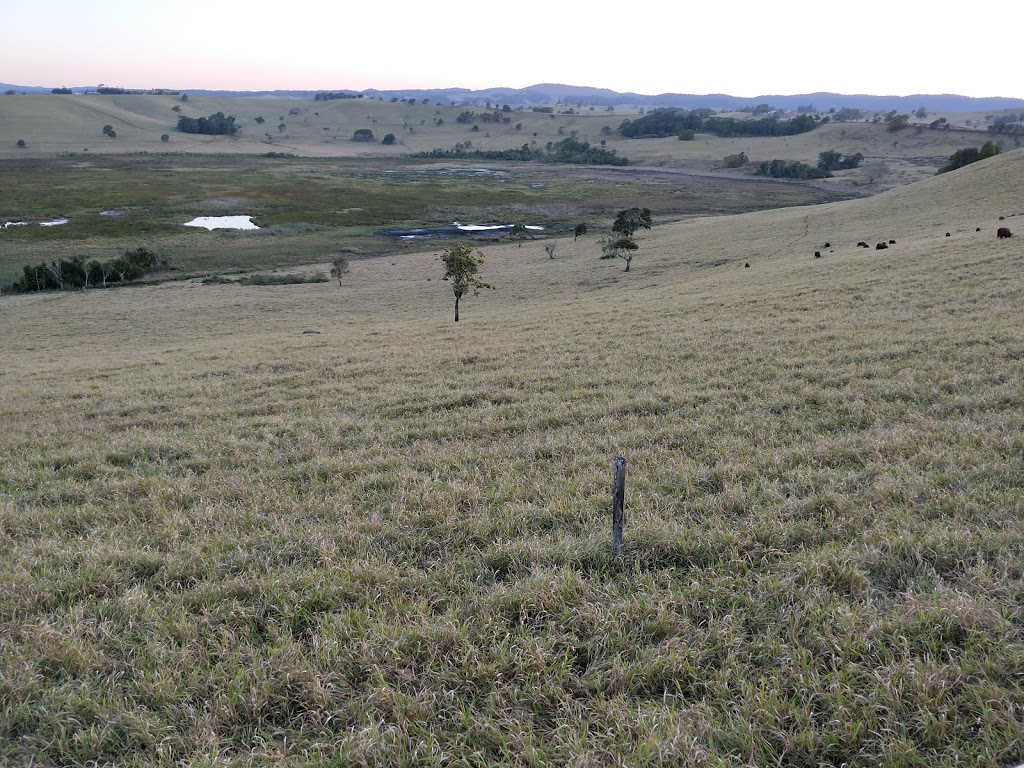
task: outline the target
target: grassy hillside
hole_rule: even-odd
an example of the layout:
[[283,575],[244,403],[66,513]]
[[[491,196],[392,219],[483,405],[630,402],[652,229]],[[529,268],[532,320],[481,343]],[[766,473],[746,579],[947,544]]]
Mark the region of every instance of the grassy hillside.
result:
[[[954,151],[969,146],[980,146],[987,138],[984,115],[929,115],[923,123],[945,116],[957,130],[934,131],[911,128],[892,134],[883,123],[834,123],[801,136],[785,138],[724,139],[702,134],[693,143],[670,139],[627,140],[601,129],[617,129],[623,119],[637,115],[625,109],[583,108],[579,114],[569,115],[513,111],[506,114],[509,124],[477,123],[479,130],[455,120],[467,109],[478,114],[495,111],[484,108],[357,99],[322,102],[295,99],[191,97],[185,104],[174,96],[3,96],[4,121],[0,125],[0,158],[62,154],[151,152],[259,154],[281,152],[310,157],[361,157],[398,156],[471,142],[471,149],[509,149],[528,144],[541,147],[572,135],[596,145],[601,141],[636,163],[709,171],[720,168],[723,157],[745,150],[753,164],[778,158],[815,163],[819,153],[828,150],[865,154],[864,169],[846,172],[829,184],[866,186],[875,191],[918,180],[936,171]],[[199,118],[219,111],[235,116],[242,131],[234,138],[190,135],[176,132],[178,114]],[[350,141],[355,130],[372,129],[377,141],[370,144]],[[113,126],[118,137],[111,139],[101,134],[104,124]],[[396,137],[396,144],[386,147],[379,142],[390,132]],[[1016,148],[1013,138],[1000,137],[1005,149]],[[27,147],[18,149],[17,139],[25,139]],[[979,130],[966,130],[967,120]]]
[[[995,226],[1017,227],[1024,152],[1016,152],[866,200],[671,224],[643,233],[632,271],[599,259],[593,238],[560,241],[553,261],[536,245],[488,247],[484,276],[496,289],[463,302],[461,323],[452,323],[452,294],[433,252],[357,262],[343,283],[268,288],[182,284],[0,299],[0,706],[0,762],[55,764],[615,765],[1007,766],[1020,761],[1024,739],[1024,528],[1024,370],[1022,234],[997,242]],[[628,461],[626,548],[621,560],[609,554],[610,467],[616,453]],[[898,241],[885,252],[855,248],[884,238]]]

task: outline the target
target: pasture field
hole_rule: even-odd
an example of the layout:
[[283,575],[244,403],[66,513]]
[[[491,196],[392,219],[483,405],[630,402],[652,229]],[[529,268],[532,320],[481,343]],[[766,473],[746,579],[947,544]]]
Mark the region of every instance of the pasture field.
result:
[[[527,145],[538,147],[573,136],[597,146],[602,141],[635,164],[718,172],[725,156],[746,151],[752,166],[725,172],[736,177],[751,173],[758,163],[778,158],[815,164],[820,152],[863,153],[864,167],[839,174],[826,185],[876,192],[930,176],[955,150],[979,145],[993,137],[1008,150],[1020,145],[1013,137],[994,137],[984,130],[989,116],[974,114],[930,114],[924,121],[912,120],[913,127],[893,133],[883,123],[859,122],[831,123],[801,136],[730,139],[700,134],[694,142],[675,139],[625,139],[615,131],[624,119],[638,117],[636,107],[617,107],[612,111],[573,105],[574,114],[548,114],[523,111],[500,112],[500,106],[458,106],[359,99],[319,102],[309,99],[192,97],[184,104],[175,96],[12,96],[0,97],[0,158],[73,154],[80,156],[145,153],[259,155],[276,152],[308,157],[397,157],[470,143],[470,149],[503,150]],[[218,112],[234,116],[242,131],[234,138],[184,134],[176,131],[177,116],[202,117]],[[456,122],[460,114],[468,110],[480,115],[497,111],[510,122]],[[372,129],[376,139],[373,143],[352,142],[352,134],[359,129]],[[923,127],[939,117],[945,117],[954,130],[934,132]],[[389,132],[396,137],[393,146],[380,144]],[[116,139],[101,133],[106,124],[116,131]],[[18,149],[18,138],[28,145]]]
[[[435,251],[409,252],[396,267],[381,259],[356,260],[342,283],[269,287],[165,283],[129,289],[0,297],[0,763],[77,765],[756,766],[1011,766],[1024,758],[1024,275],[1024,232],[997,242],[996,226],[1020,230],[1024,152],[1018,151],[870,198],[668,223],[642,233],[632,271],[596,258],[595,237],[559,239],[554,260],[537,243],[486,245],[483,277],[496,288],[464,301],[458,325]],[[627,458],[626,552],[612,558],[608,533],[612,459],[619,453]],[[892,239],[885,252],[855,247]]]
[[[171,278],[182,274],[292,267],[326,259],[343,247],[355,256],[400,255],[423,245],[374,234],[384,229],[446,225],[456,219],[473,224],[494,221],[538,225],[555,234],[570,233],[577,222],[586,222],[590,228],[609,227],[617,211],[643,201],[661,221],[821,202],[848,196],[841,191],[759,179],[703,177],[666,171],[556,166],[532,163],[488,163],[485,168],[463,162],[436,163],[398,158],[365,159],[281,158],[229,155],[147,155],[1,159],[0,221],[27,221],[29,225],[0,229],[0,286],[21,276],[23,265],[82,255],[103,260],[144,245],[172,263]],[[182,226],[195,216],[252,214],[263,232],[203,231]],[[70,223],[57,227],[40,227],[37,222],[64,215]]]

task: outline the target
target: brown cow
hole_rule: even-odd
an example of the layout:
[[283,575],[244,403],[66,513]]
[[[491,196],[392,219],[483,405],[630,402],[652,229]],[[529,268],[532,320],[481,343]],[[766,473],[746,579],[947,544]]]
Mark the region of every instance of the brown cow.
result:
[[1000,239],[1008,238],[1012,237],[1012,233],[1009,228],[1005,227],[1001,227],[997,229],[997,237]]

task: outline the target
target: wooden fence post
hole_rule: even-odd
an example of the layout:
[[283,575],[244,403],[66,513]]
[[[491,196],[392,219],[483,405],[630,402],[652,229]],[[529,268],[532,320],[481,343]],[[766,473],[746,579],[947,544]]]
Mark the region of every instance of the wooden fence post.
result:
[[624,501],[626,470],[626,459],[621,456],[615,456],[614,463],[613,500],[612,519],[612,546],[613,554],[617,556],[621,553],[623,541],[624,509]]

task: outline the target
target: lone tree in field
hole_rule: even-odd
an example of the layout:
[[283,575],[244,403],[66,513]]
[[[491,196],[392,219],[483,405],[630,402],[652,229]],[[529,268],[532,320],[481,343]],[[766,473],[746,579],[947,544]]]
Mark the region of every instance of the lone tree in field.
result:
[[524,239],[528,238],[532,239],[532,235],[529,231],[526,226],[521,223],[518,223],[513,225],[509,233],[509,239],[518,241],[520,248]]
[[343,276],[349,272],[349,260],[344,256],[335,256],[332,262],[332,266],[330,272],[331,277],[335,277],[338,279],[339,287],[341,285]]
[[454,244],[443,251],[439,257],[445,265],[445,272],[443,280],[451,282],[455,299],[455,322],[459,322],[459,301],[468,290],[472,289],[474,295],[478,295],[481,288],[493,289],[493,286],[483,282],[479,277],[478,272],[484,261],[484,257],[480,251],[474,253],[471,247],[461,244]]
[[25,140],[23,139],[18,139],[16,143],[16,146],[20,148],[24,148],[27,146]]
[[557,242],[553,242],[544,246],[545,251],[548,255],[553,261],[557,245]]
[[632,260],[639,247],[630,237],[620,236],[622,237],[607,237],[601,241],[602,253],[601,259],[607,259],[622,258],[626,263],[625,272],[629,272]]
[[574,242],[581,236],[586,235],[588,230],[586,223],[580,223],[575,226],[574,231]]
[[627,239],[631,239],[636,231],[642,228],[649,230],[651,229],[652,220],[651,216],[652,212],[649,208],[639,208],[635,207],[619,212],[612,226],[612,231],[623,235]]

